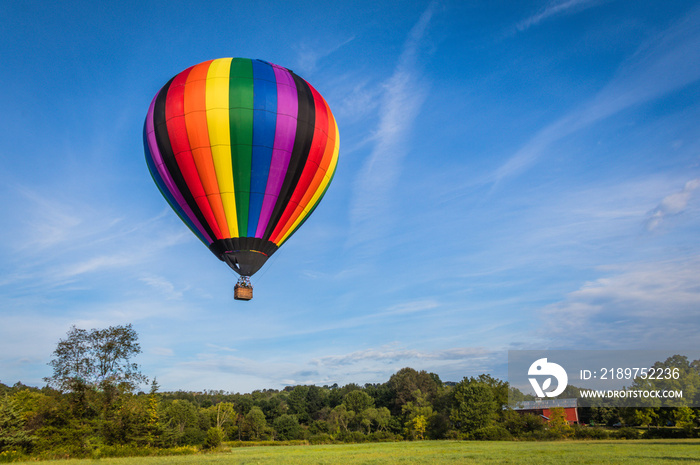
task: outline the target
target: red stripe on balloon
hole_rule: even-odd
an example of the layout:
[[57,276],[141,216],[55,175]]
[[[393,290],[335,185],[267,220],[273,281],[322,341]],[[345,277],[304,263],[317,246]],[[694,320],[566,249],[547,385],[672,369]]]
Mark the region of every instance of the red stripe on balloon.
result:
[[191,67],[177,75],[174,79],[167,94],[165,110],[169,139],[177,162],[184,179],[201,212],[218,240],[223,237],[211,207],[207,199],[206,194],[198,173],[188,138],[184,112],[184,90],[188,75],[194,67]]

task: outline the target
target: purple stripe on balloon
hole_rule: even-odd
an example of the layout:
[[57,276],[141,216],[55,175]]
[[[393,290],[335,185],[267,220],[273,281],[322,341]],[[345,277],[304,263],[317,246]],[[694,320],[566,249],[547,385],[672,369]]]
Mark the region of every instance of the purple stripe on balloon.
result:
[[298,107],[297,89],[289,70],[273,64],[277,85],[278,103],[275,139],[269,174],[262,208],[255,237],[262,238],[269,222],[288,168],[294,144],[297,123]]
[[154,121],[153,114],[156,100],[160,92],[158,92],[152,101],[147,114],[146,123],[148,143],[153,160],[158,172],[169,192],[192,223],[210,244],[214,242],[198,220],[185,200],[176,185],[165,166],[165,163],[159,150],[155,135]]

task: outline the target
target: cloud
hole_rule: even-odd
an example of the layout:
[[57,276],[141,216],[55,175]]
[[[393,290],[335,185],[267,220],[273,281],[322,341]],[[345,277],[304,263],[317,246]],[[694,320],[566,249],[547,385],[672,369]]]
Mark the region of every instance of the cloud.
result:
[[351,243],[366,242],[381,236],[391,223],[392,194],[401,170],[401,163],[409,149],[406,143],[408,132],[419,112],[425,97],[425,89],[421,82],[417,59],[422,39],[429,24],[436,4],[431,4],[411,30],[393,74],[384,85],[381,99],[380,116],[377,132],[373,135],[374,147],[359,174],[355,183],[351,209],[352,234],[350,234]]
[[444,349],[426,352],[413,349],[395,348],[390,346],[386,346],[379,349],[367,349],[342,355],[335,355],[325,356],[311,361],[312,365],[323,366],[347,366],[369,361],[375,362],[379,361],[384,362],[401,362],[398,364],[405,364],[415,360],[447,361],[462,360],[469,358],[479,358],[490,354],[490,352],[480,347],[474,348],[458,348]]
[[700,47],[700,8],[696,8],[681,20],[662,33],[652,38],[621,66],[613,79],[590,101],[544,128],[522,147],[495,171],[492,179],[496,184],[511,177],[519,175],[538,161],[552,144],[566,137],[631,107],[647,102],[665,95],[700,79],[700,58],[696,52]]
[[156,377],[161,385],[193,390],[210,389],[234,389],[239,392],[248,392],[263,388],[280,388],[290,385],[322,385],[355,383],[360,384],[385,382],[400,369],[409,366],[418,370],[423,369],[438,373],[445,380],[459,380],[466,376],[489,372],[494,363],[502,362],[504,352],[490,351],[480,347],[460,347],[421,351],[390,344],[377,349],[371,348],[338,355],[316,357],[296,353],[293,358],[277,357],[268,357],[263,360],[224,354],[218,351],[214,353],[201,353],[189,360],[178,363],[159,372]]
[[517,30],[521,32],[526,30],[533,26],[537,25],[543,21],[555,16],[574,13],[595,6],[601,2],[598,0],[565,0],[550,3],[540,12],[520,22],[516,27]]
[[281,388],[285,385],[296,384],[295,376],[300,370],[298,361],[258,360],[230,355],[224,355],[218,353],[201,353],[192,359],[180,362],[163,368],[156,377],[163,386],[175,386],[179,389],[191,390],[214,389],[220,389],[241,392],[250,392],[256,389],[267,388]]
[[92,257],[84,261],[65,267],[63,271],[59,276],[63,278],[72,278],[79,275],[92,273],[109,269],[119,268],[133,264],[137,257],[121,254],[116,254],[112,255],[103,255]]
[[183,296],[183,290],[177,290],[176,286],[171,282],[165,278],[161,276],[146,276],[139,279],[143,282],[157,290],[161,293],[166,296],[167,299],[181,299]]
[[700,274],[700,255],[685,259],[627,264],[602,269],[609,275],[586,283],[579,289],[567,295],[564,300],[544,308],[540,315],[542,322],[539,335],[554,346],[565,348],[580,347],[595,341],[597,347],[627,349],[657,348],[680,349],[696,347],[700,324],[697,310],[700,306],[700,289],[697,278]]
[[174,351],[173,350],[169,348],[159,347],[155,347],[150,350],[150,353],[157,356],[170,357],[174,355]]
[[649,231],[653,230],[660,226],[663,221],[670,216],[674,216],[682,213],[686,209],[694,191],[700,186],[700,177],[687,182],[682,190],[678,192],[669,195],[664,198],[655,209],[649,212],[646,222],[646,226]]
[[8,225],[3,232],[7,239],[2,241],[3,263],[0,268],[6,270],[0,280],[0,286],[5,287],[8,295],[37,290],[83,287],[84,282],[117,271],[135,267],[154,257],[164,249],[191,239],[189,233],[183,228],[169,228],[170,219],[166,215],[166,210],[154,217],[144,219],[116,214],[114,210],[79,197],[44,191],[40,188],[14,184],[6,187],[7,196],[13,200],[0,207],[9,210],[5,215],[19,219]]
[[323,58],[330,55],[355,39],[355,35],[337,44],[330,47],[310,46],[307,44],[302,44],[296,47],[297,57],[297,66],[302,74],[309,75],[313,73],[317,66],[317,62]]

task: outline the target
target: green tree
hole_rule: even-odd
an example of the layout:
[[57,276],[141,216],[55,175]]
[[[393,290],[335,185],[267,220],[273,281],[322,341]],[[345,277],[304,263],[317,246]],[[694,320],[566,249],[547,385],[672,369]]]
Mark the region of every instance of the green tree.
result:
[[494,400],[499,408],[508,405],[510,387],[508,383],[492,377],[492,376],[485,374],[481,374],[475,380],[485,384],[492,388]]
[[122,385],[128,390],[132,390],[147,379],[140,372],[137,364],[132,362],[132,358],[141,352],[137,334],[130,324],[123,326],[111,326],[105,329],[93,329],[89,331],[72,326],[65,339],[59,341],[53,353],[54,357],[49,364],[53,369],[53,375],[44,379],[51,386],[61,391],[80,391],[86,388],[109,385],[114,386]]
[[295,386],[289,394],[287,398],[287,403],[290,413],[296,415],[298,419],[304,423],[308,423],[311,419],[308,409],[307,398],[309,391],[309,386]]
[[421,415],[417,415],[410,420],[407,425],[407,429],[409,430],[412,437],[422,440],[424,439],[424,435],[427,429],[428,421],[425,416]]
[[391,414],[389,409],[385,407],[381,407],[376,410],[376,416],[374,416],[373,421],[375,422],[377,431],[385,431],[388,427],[390,423],[391,418]]
[[695,426],[694,421],[696,415],[692,408],[686,406],[675,408],[673,419],[676,425],[676,426],[681,428],[685,430],[689,433],[692,432]]
[[273,421],[273,428],[277,434],[277,438],[281,440],[290,440],[299,439],[302,433],[302,429],[296,416],[294,415],[284,414]]
[[6,393],[0,397],[0,452],[8,450],[22,449],[28,451],[36,438],[31,435],[24,429],[27,420],[23,416],[21,408],[18,402]]
[[508,408],[503,411],[498,423],[509,432],[513,436],[517,437],[529,432],[542,431],[545,427],[545,421],[541,416],[528,413],[524,414]]
[[307,412],[308,412],[312,419],[319,420],[321,415],[321,411],[329,405],[329,391],[313,385],[308,387],[306,399]]
[[393,394],[394,399],[392,411],[395,415],[400,414],[403,406],[408,402],[415,401],[414,393],[419,390],[430,402],[437,395],[439,386],[442,384],[437,375],[427,372],[423,370],[419,371],[411,368],[404,368],[392,375],[388,382],[388,385]]
[[347,393],[344,397],[342,403],[346,406],[347,410],[355,412],[357,414],[368,408],[373,407],[374,401],[368,394],[361,390],[357,390]]
[[369,407],[357,414],[355,421],[365,429],[367,434],[371,433],[374,425],[376,431],[383,431],[387,429],[391,418],[391,414],[388,408],[384,407],[377,408],[373,407]]
[[[639,390],[670,390],[683,392],[683,397],[674,399],[666,399],[663,404],[668,407],[671,403],[675,407],[681,407],[698,403],[700,400],[700,360],[690,362],[686,356],[678,355],[673,355],[662,362],[658,361],[652,367],[657,375],[652,377],[648,376],[644,379],[640,376],[635,379],[630,389]],[[648,407],[659,407],[662,402],[658,399],[648,400]]]
[[468,434],[478,429],[490,426],[494,423],[497,416],[498,406],[494,398],[493,391],[489,385],[475,380],[466,378],[454,387],[454,401],[450,415],[450,419],[457,428],[464,433]]
[[174,427],[179,434],[183,434],[186,427],[197,425],[198,419],[197,413],[198,413],[197,407],[187,400],[177,399],[172,401],[165,410],[165,414],[168,424]]
[[654,408],[636,408],[632,410],[631,415],[631,419],[634,424],[647,427],[651,425],[655,420],[658,416]]
[[405,418],[404,425],[407,436],[412,439],[423,439],[427,429],[428,425],[434,414],[432,406],[420,390],[416,390],[412,395],[415,400],[407,402],[402,408],[402,412]]
[[157,392],[159,388],[158,384],[155,378],[154,378],[151,384],[150,391],[148,395],[146,413],[147,422],[146,426],[148,445],[154,445],[162,434],[163,430],[160,418],[160,400]]
[[204,447],[208,449],[215,449],[220,447],[225,437],[224,431],[219,427],[210,427],[207,431]]
[[562,437],[568,437],[573,434],[573,430],[567,421],[565,409],[560,407],[555,407],[557,408],[552,408],[549,416],[549,420],[547,424],[548,429],[557,433]]
[[344,404],[340,404],[333,409],[330,414],[328,420],[332,430],[337,433],[342,432],[348,432],[348,427],[356,415],[354,411],[349,411]]
[[207,409],[211,416],[216,428],[223,429],[225,425],[235,420],[236,414],[233,403],[229,402],[220,402],[217,404],[212,406]]
[[244,416],[244,430],[249,439],[254,440],[261,440],[266,433],[268,427],[265,415],[259,407],[255,406]]

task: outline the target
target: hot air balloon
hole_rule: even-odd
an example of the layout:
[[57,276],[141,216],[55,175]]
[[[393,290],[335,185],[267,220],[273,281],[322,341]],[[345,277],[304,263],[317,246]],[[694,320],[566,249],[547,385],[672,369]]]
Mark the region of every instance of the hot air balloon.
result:
[[260,60],[237,58],[221,58],[200,63],[181,72],[165,84],[155,96],[148,111],[143,132],[146,160],[151,174],[161,193],[183,222],[215,255],[240,275],[234,294],[237,300],[250,300],[252,293],[250,278],[308,218],[318,205],[331,182],[338,162],[339,140],[337,124],[326,101],[311,85],[288,69]]

